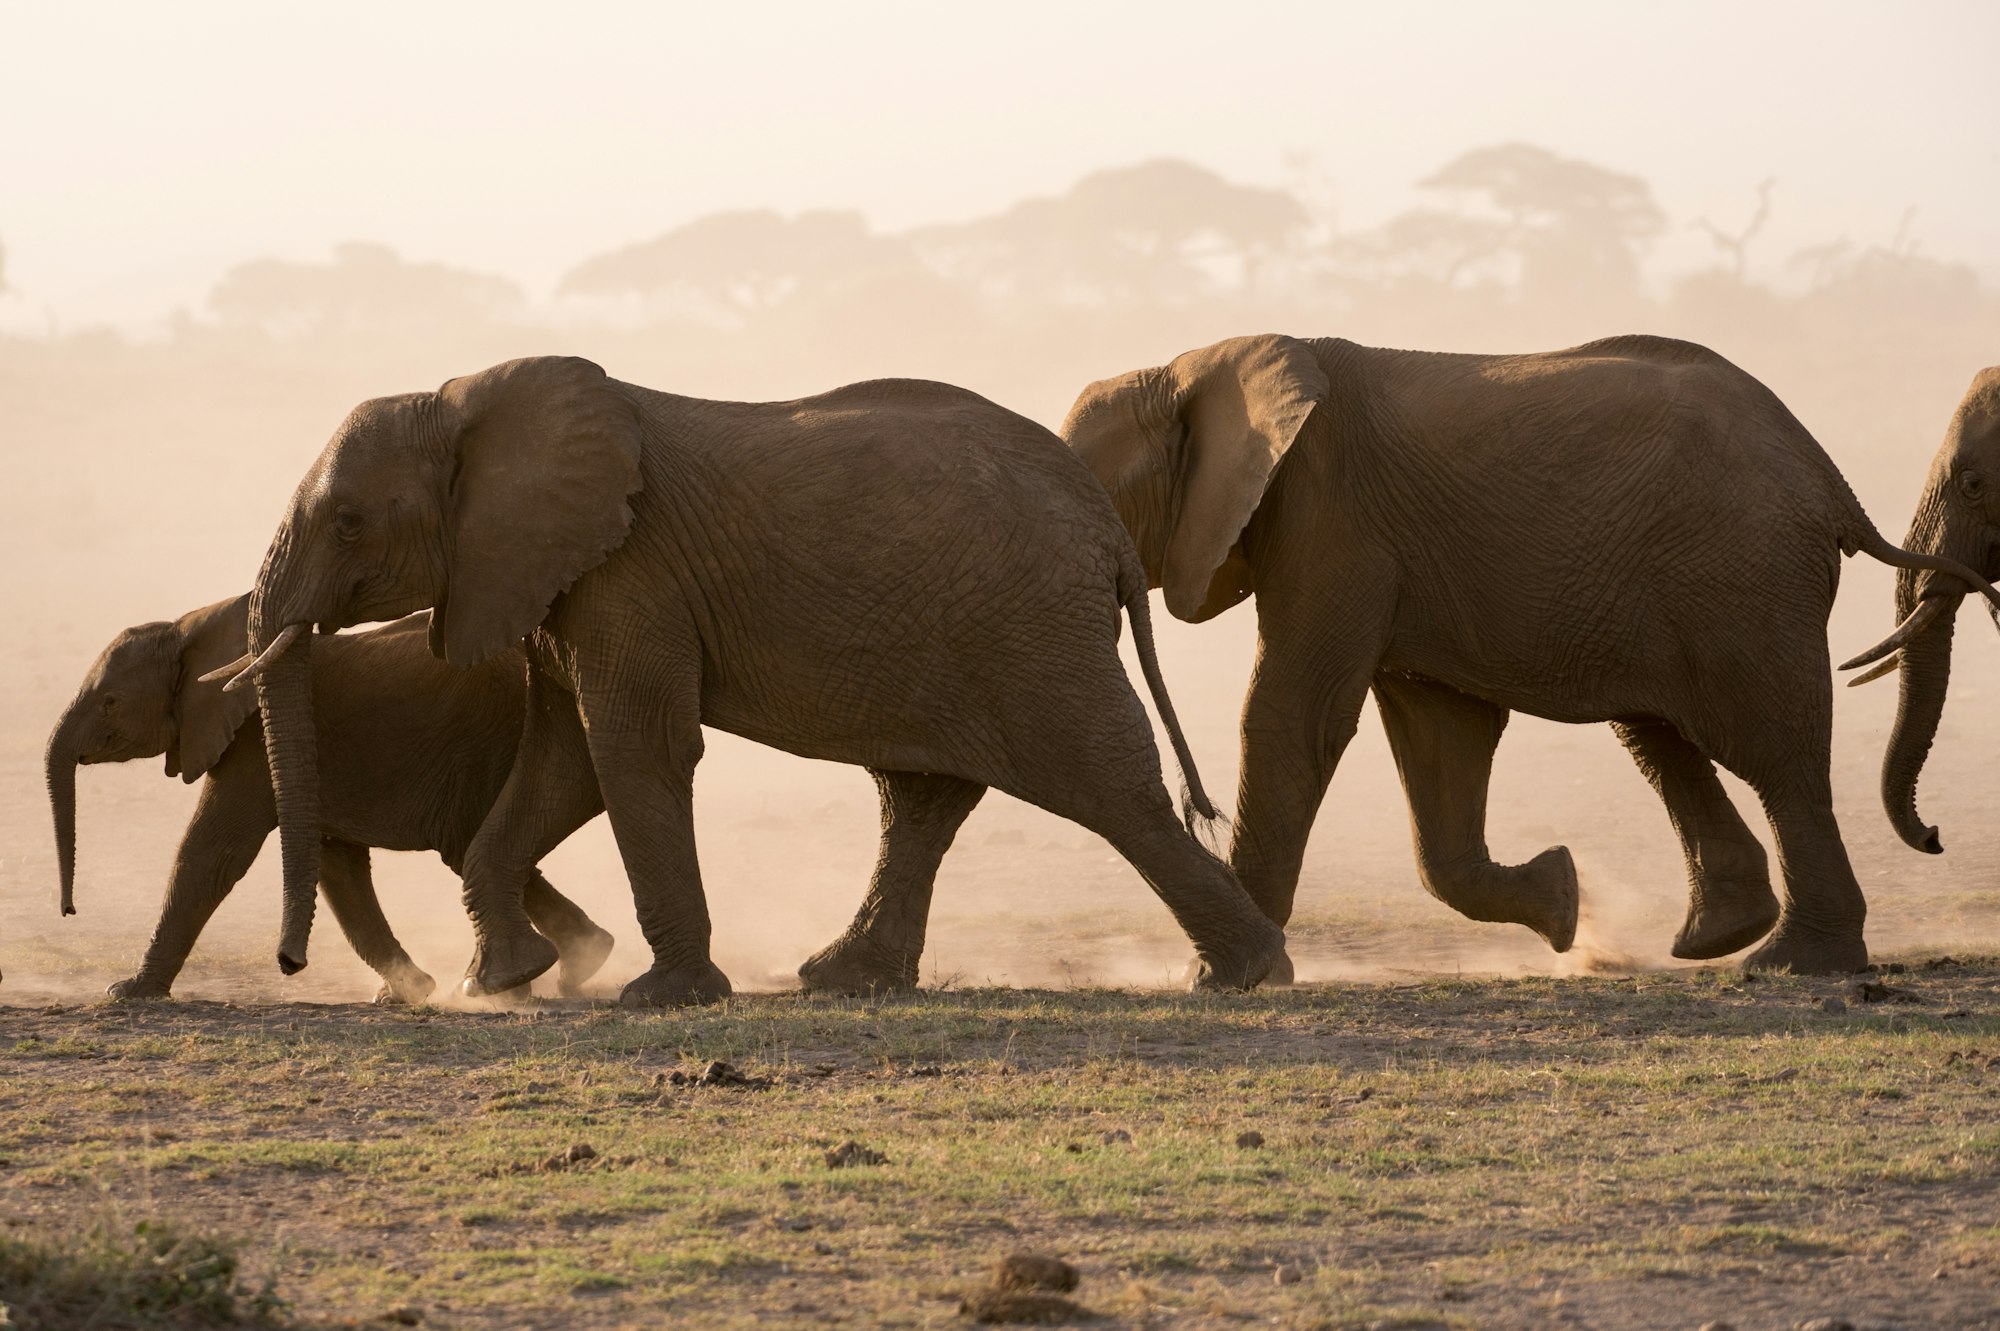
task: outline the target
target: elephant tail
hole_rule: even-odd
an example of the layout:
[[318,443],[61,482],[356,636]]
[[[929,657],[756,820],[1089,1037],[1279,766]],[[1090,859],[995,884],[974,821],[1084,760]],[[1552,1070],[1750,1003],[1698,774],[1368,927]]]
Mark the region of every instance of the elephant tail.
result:
[[1137,560],[1132,558],[1130,570],[1121,570],[1119,589],[1125,610],[1131,618],[1135,647],[1152,701],[1170,740],[1182,778],[1181,795],[1181,814],[1191,834],[1219,859],[1229,824],[1207,795],[1165,685],[1156,654],[1145,577],[1137,572]]
[[2000,611],[2000,591],[1970,567],[1947,557],[1910,551],[1895,545],[1879,534],[1871,524],[1854,538],[1855,548],[1885,564],[1904,570],[1926,570],[1947,574],[1964,582],[1971,591],[1981,594],[1991,603],[1989,614]]

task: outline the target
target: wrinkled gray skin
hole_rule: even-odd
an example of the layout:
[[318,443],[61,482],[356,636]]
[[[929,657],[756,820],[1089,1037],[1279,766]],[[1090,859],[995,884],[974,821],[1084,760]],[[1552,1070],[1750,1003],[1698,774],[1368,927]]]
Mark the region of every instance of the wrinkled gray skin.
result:
[[[434,660],[427,647],[428,614],[369,632],[327,639],[320,644],[313,690],[320,768],[319,883],[349,943],[385,982],[377,1001],[419,1002],[433,990],[434,981],[411,961],[382,915],[370,876],[369,849],[435,850],[454,872],[512,765],[522,726],[526,665],[519,651],[502,653],[474,671],[456,671]],[[46,768],[56,827],[64,914],[73,913],[76,766],[165,756],[166,774],[204,783],[193,817],[184,832],[158,925],[138,973],[109,987],[114,998],[165,998],[211,914],[247,871],[278,820],[254,691],[198,679],[240,656],[247,638],[248,594],[166,621],[127,628],[99,656],[49,738]],[[561,953],[560,986],[572,994],[602,965],[613,939],[535,871],[526,890],[526,910]]]
[[[1282,934],[1176,820],[1146,718],[1115,652],[1124,606],[1162,711],[1138,558],[1104,491],[1051,433],[969,392],[917,380],[868,382],[797,402],[752,404],[687,399],[615,381],[579,358],[539,358],[507,363],[426,392],[369,401],[352,412],[296,491],[251,599],[250,643],[260,653],[298,623],[329,629],[435,606],[430,645],[448,663],[470,667],[528,637],[531,704],[516,766],[466,858],[466,895],[478,938],[467,991],[502,991],[531,979],[556,959],[520,907],[527,870],[583,821],[601,787],[654,963],[623,995],[643,1005],[705,1001],[731,992],[709,955],[710,926],[693,841],[691,781],[707,724],[805,756],[867,766],[883,789],[884,834],[873,887],[854,926],[801,970],[808,985],[845,990],[899,987],[914,982],[933,873],[955,830],[991,785],[1103,834],[1138,868],[1194,940],[1206,985],[1251,986],[1282,953]],[[303,965],[316,841],[309,822],[318,765],[302,709],[314,640],[309,632],[257,677],[277,790],[288,886],[280,965]]]
[[[1420,876],[1434,896],[1474,919],[1525,924],[1561,952],[1574,938],[1579,888],[1569,851],[1556,846],[1520,866],[1494,863],[1483,824],[1492,757],[1511,710],[1567,722],[1610,721],[1666,804],[1685,851],[1692,901],[1672,951],[1681,958],[1717,958],[1773,932],[1746,966],[1832,974],[1865,966],[1864,905],[1831,810],[1831,682],[1825,630],[1843,554],[1859,550],[1903,567],[1925,562],[1883,542],[1818,444],[1765,387],[1706,348],[1667,339],[1623,336],[1543,355],[1479,356],[1376,349],[1341,341],[1262,336],[1229,340],[1083,390],[1063,434],[1111,492],[1172,614],[1201,622],[1255,594],[1260,647],[1242,718],[1242,776],[1230,858],[1242,884],[1275,922],[1288,920],[1309,827],[1372,688],[1409,798]],[[1777,837],[1786,898],[1780,911],[1762,849],[1721,789],[1713,764],[1733,770],[1757,791]]]
[[[1909,548],[1958,561],[1988,577],[2000,574],[2000,366],[1979,372],[1950,422],[1905,542]],[[1945,604],[1935,621],[1902,647],[1896,662],[1900,683],[1899,707],[1885,756],[1881,782],[1883,805],[1896,832],[1909,846],[1933,854],[1943,851],[1937,827],[1924,822],[1916,808],[1916,786],[1938,728],[1948,686],[1955,615],[1968,584],[1943,573],[1906,571],[1898,576],[1895,605],[1899,624],[1927,600],[1940,599]]]

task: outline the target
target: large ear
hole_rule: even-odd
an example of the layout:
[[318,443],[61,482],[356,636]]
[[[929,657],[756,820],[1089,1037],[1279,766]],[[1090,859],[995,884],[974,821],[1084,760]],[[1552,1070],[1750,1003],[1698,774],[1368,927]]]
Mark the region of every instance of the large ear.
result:
[[243,657],[248,645],[248,593],[190,613],[174,624],[180,638],[179,671],[175,702],[177,738],[166,754],[166,771],[190,783],[200,780],[219,760],[246,719],[257,710],[256,690],[247,687],[225,693],[225,679],[203,684],[199,677]]
[[596,364],[577,357],[519,359],[447,383],[439,390],[456,462],[446,506],[447,573],[445,590],[431,619],[430,649],[455,667],[472,666],[518,642],[541,622],[554,599],[622,542],[634,516],[626,500],[641,489],[641,428],[637,408]]
[[1265,335],[1226,340],[1176,359],[1165,371],[1183,440],[1174,521],[1162,557],[1161,580],[1166,606],[1178,618],[1195,623],[1223,612],[1250,594],[1249,570],[1235,550],[1242,532],[1258,507],[1273,472],[1315,408],[1331,391],[1327,377],[1308,343],[1285,336]]

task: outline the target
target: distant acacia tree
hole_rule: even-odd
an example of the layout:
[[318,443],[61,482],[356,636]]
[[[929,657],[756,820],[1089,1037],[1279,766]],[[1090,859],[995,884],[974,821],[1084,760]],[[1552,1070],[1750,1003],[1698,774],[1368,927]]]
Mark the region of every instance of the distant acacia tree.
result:
[[1187,300],[1216,289],[1253,283],[1260,264],[1281,252],[1310,218],[1297,199],[1285,191],[1237,185],[1188,162],[1165,159],[1087,175],[1063,196],[1025,200],[992,217],[916,230],[907,239],[925,261],[945,276],[974,284],[985,296],[1060,303]]
[[561,278],[558,294],[591,297],[638,297],[651,310],[741,318],[794,300],[824,295],[854,283],[912,270],[915,261],[902,241],[873,234],[858,212],[815,211],[788,218],[768,210],[726,212],[705,216],[648,241],[585,260]]
[[1645,180],[1519,142],[1466,151],[1417,185],[1445,202],[1408,211],[1373,232],[1350,239],[1349,249],[1364,261],[1390,274],[1419,274],[1447,287],[1488,280],[1517,285],[1523,298],[1630,299],[1638,294],[1640,252],[1665,227],[1664,215]]
[[209,295],[209,308],[226,323],[253,327],[280,337],[350,332],[468,327],[519,316],[526,304],[522,290],[505,278],[437,264],[407,262],[386,246],[355,241],[337,246],[330,263],[301,263],[269,258],[242,264],[228,271]]

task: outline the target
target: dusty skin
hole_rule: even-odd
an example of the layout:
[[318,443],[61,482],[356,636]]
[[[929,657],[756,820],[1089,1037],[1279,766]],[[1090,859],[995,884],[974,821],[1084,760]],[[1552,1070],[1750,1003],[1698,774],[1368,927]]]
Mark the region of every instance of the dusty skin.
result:
[[[1168,1327],[1686,1328],[1717,1318],[1749,1331],[1830,1315],[1908,1330],[1989,1326],[2000,1314],[1999,961],[1908,958],[1904,972],[1853,980],[1742,979],[1713,969],[1560,980],[1425,978],[1211,998],[1108,991],[948,991],[874,1003],[790,994],[743,996],[701,1011],[641,1016],[586,1002],[495,1012],[213,1001],[0,1009],[0,1144],[9,1236],[160,1216],[243,1242],[249,1279],[273,1276],[295,1319],[314,1327],[417,1313],[431,1327],[614,1327],[677,1319],[722,1326],[945,1326],[1015,1251],[1059,1256],[1082,1272],[1071,1299],[1114,1325]],[[712,1059],[773,1085],[694,1084]]]

